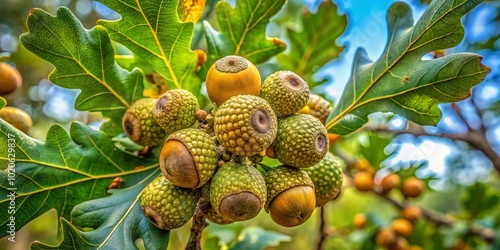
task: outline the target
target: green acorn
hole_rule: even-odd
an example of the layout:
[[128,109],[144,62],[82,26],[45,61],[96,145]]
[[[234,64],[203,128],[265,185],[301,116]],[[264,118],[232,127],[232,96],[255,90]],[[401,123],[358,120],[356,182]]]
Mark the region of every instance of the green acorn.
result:
[[159,160],[160,167],[164,176],[176,186],[187,188],[198,188],[204,185],[211,178],[215,171],[217,163],[217,155],[215,142],[207,133],[201,130],[193,128],[187,128],[175,132],[168,137],[160,153]]
[[304,170],[289,166],[279,166],[271,169],[265,176],[268,196],[265,206],[266,211],[270,214],[272,220],[282,226],[291,227],[299,225],[305,222],[311,215],[314,210],[316,202],[313,182]]
[[332,112],[333,108],[329,101],[318,95],[311,94],[308,101],[306,106],[299,111],[300,112],[298,113],[309,114],[317,118],[318,118],[324,125],[330,113]]
[[174,185],[163,176],[159,176],[149,184],[145,188],[141,197],[142,198],[141,203],[142,209],[146,217],[157,227],[164,230],[169,230],[181,227],[188,222],[193,215],[199,198],[194,190],[178,187]]
[[312,166],[322,160],[328,151],[329,147],[329,142],[326,127],[317,119],[310,115],[302,114],[297,114],[279,119],[278,124],[278,133],[273,144],[274,151],[278,160],[285,165],[296,166],[294,167],[304,168]]
[[221,105],[216,113],[214,121],[214,128],[216,136],[221,145],[234,154],[241,156],[250,156],[258,154],[266,149],[273,141],[275,137],[277,129],[277,119],[272,109],[266,101],[259,97],[251,95],[240,95],[232,97]]
[[157,100],[153,98],[144,98],[136,101],[131,105],[124,115],[122,121],[122,126],[126,136],[136,143],[145,146],[153,146],[161,144],[167,134],[157,123],[152,114],[155,104]]
[[334,156],[331,152],[328,152],[324,159],[317,164],[312,167],[303,169],[306,171],[316,187],[315,191],[316,201],[316,207],[320,207],[324,205],[328,202],[335,199],[340,192],[343,180],[342,169],[345,165],[344,161],[338,157]]
[[233,221],[226,219],[220,215],[211,207],[207,212],[206,216],[206,220],[207,219],[212,222],[221,225],[223,225],[232,223]]
[[281,117],[294,114],[306,105],[309,98],[310,91],[306,82],[299,76],[293,72],[289,71],[278,71],[268,76],[265,80],[260,91],[259,96],[267,100],[275,112],[277,117]]
[[266,201],[266,185],[263,177],[257,169],[242,163],[235,163],[231,162],[225,164],[217,171],[212,180],[210,186],[210,201],[215,211],[224,218],[231,221],[241,221],[248,220],[255,217],[263,207]]
[[181,129],[191,127],[196,121],[195,112],[200,109],[196,98],[193,94],[186,90],[180,89],[172,89],[174,90],[169,90],[160,96],[154,107],[153,114],[158,124],[169,134]]

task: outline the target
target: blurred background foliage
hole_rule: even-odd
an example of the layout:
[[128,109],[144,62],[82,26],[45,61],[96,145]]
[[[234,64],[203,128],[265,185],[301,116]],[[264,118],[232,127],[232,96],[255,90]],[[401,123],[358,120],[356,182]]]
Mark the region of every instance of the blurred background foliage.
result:
[[[500,192],[499,171],[495,171],[493,158],[467,141],[453,139],[453,135],[483,135],[496,156],[500,150],[500,86],[500,1],[485,1],[463,19],[467,36],[460,45],[449,50],[428,55],[424,60],[444,54],[462,51],[476,52],[483,56],[483,62],[492,70],[484,82],[473,88],[470,98],[460,103],[440,105],[444,116],[436,127],[418,127],[418,131],[403,132],[407,123],[403,118],[386,114],[373,114],[370,122],[364,129],[349,136],[340,138],[332,146],[331,150],[345,157],[350,163],[341,196],[337,200],[326,205],[324,209],[326,226],[320,231],[321,214],[319,208],[305,224],[296,228],[283,228],[272,222],[264,212],[250,221],[225,226],[211,225],[205,230],[204,239],[206,249],[215,249],[231,243],[245,229],[255,226],[289,235],[293,241],[285,237],[280,245],[268,249],[314,249],[322,233],[327,236],[323,244],[324,249],[373,249],[376,229],[389,225],[401,213],[397,206],[374,192],[360,192],[353,188],[350,177],[361,171],[359,162],[365,162],[364,168],[375,175],[375,182],[379,183],[384,176],[391,172],[396,172],[402,180],[414,175],[425,180],[427,188],[422,197],[408,201],[431,211],[438,212],[453,222],[453,226],[437,225],[430,220],[419,220],[407,241],[424,249],[493,249],[485,241],[472,232],[472,227],[481,226],[500,236],[500,218],[498,198]],[[91,0],[3,0],[0,10],[0,52],[10,52],[11,56],[8,62],[16,67],[23,77],[23,87],[14,93],[5,97],[9,106],[19,107],[30,114],[35,123],[30,136],[43,141],[48,129],[55,122],[67,128],[72,121],[80,121],[98,129],[102,122],[101,115],[76,111],[73,105],[77,92],[53,85],[46,77],[54,67],[23,48],[18,39],[26,29],[25,22],[31,8],[36,7],[54,14],[57,6],[68,6],[87,29],[93,27],[98,19],[118,19],[118,15],[98,2]],[[327,97],[335,104],[349,75],[353,51],[360,46],[365,46],[371,56],[377,57],[386,41],[385,35],[369,32],[373,27],[385,29],[385,23],[379,23],[380,13],[384,14],[392,1],[366,1],[357,0],[341,1],[335,0],[339,13],[346,14],[348,22],[345,32],[336,42],[338,46],[347,46],[338,57],[327,63],[311,78],[320,85],[312,91]],[[300,32],[303,27],[300,17],[306,7],[315,13],[321,1],[307,0],[290,0],[286,6],[267,28],[267,36],[277,36],[287,41],[287,30]],[[18,232],[16,244],[10,244],[8,249],[26,249],[33,240],[40,240],[51,245],[58,242],[58,223],[55,211],[51,211],[33,221]],[[172,231],[169,249],[182,249],[189,236],[189,223],[180,229]],[[278,60],[273,59],[258,66],[264,76],[281,68]],[[416,16],[423,12],[430,0],[408,0]],[[217,1],[208,0],[204,18],[216,27],[213,8]],[[193,39],[193,49],[205,47],[199,21]],[[353,218],[361,212],[366,218],[366,225],[361,229],[353,223]],[[408,202],[399,192],[392,192],[389,199]],[[5,238],[0,240],[0,249],[6,249],[8,243]]]

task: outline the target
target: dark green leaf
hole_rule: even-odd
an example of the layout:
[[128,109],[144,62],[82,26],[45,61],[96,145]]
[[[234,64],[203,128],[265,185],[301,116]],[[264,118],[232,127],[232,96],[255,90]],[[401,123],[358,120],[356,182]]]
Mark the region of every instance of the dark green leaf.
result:
[[484,0],[436,0],[431,3],[418,22],[413,27],[413,20],[410,7],[401,1],[392,5],[387,15],[388,23],[388,40],[386,48],[381,57],[375,62],[371,62],[364,49],[359,49],[356,54],[352,71],[352,75],[343,93],[340,102],[331,114],[326,125],[330,132],[345,135],[357,130],[367,122],[369,114],[377,111],[390,112],[401,115],[414,122],[425,125],[432,125],[436,124],[441,114],[437,104],[444,102],[455,102],[467,98],[470,94],[470,88],[483,80],[490,69],[480,63],[481,59],[479,55],[468,53],[458,53],[427,61],[420,60],[424,55],[435,50],[448,48],[458,45],[464,36],[464,30],[460,21],[462,16]]
[[[115,190],[111,196],[85,202],[76,206],[71,213],[71,223],[63,218],[62,221],[64,232],[64,238],[62,242],[59,246],[49,246],[42,243],[36,242],[32,245],[32,249],[103,249],[138,249],[135,240],[142,239],[146,248],[157,249],[167,249],[169,238],[169,231],[164,231],[157,228],[144,216],[140,203],[140,198],[144,187],[161,173],[158,168],[156,171],[150,172],[148,176],[134,186],[120,190]],[[78,228],[84,228],[88,230],[82,231]],[[88,228],[94,229],[89,232]]]
[[[55,208],[60,216],[69,219],[70,213],[74,206],[88,200],[107,196],[107,188],[116,177],[123,177],[125,187],[131,186],[140,181],[157,169],[158,164],[157,159],[142,159],[118,150],[111,139],[101,132],[93,130],[87,126],[79,123],[72,123],[69,135],[60,125],[55,125],[50,128],[45,142],[41,142],[27,136],[2,120],[0,120],[0,169],[5,170],[11,158],[8,154],[8,138],[15,138],[15,179],[8,179],[9,171],[0,171],[0,211],[8,211],[10,201],[7,195],[15,193],[15,205],[16,229],[18,230],[28,222],[51,209]],[[0,213],[0,224],[4,229],[10,215],[6,213]],[[7,235],[6,231],[1,231],[0,237]],[[135,170],[136,166],[144,166],[144,168]]]
[[220,28],[219,32],[213,29],[211,25],[207,22],[204,23],[204,30],[208,47],[208,57],[204,67],[205,71],[218,59],[224,56],[231,55],[238,55],[246,58],[254,63],[260,63],[268,60],[273,56],[286,49],[286,44],[282,41],[276,38],[267,38],[265,30],[270,18],[276,14],[285,4],[286,0],[237,0],[234,10],[229,3],[225,1],[219,2],[216,7],[217,20]]
[[165,79],[171,89],[180,88],[188,90],[200,98],[201,80],[195,75],[195,69],[198,61],[197,56],[191,49],[191,40],[193,33],[193,23],[189,22],[181,23],[177,16],[177,7],[179,0],[169,1],[121,0],[123,1],[107,0],[101,0],[101,2],[121,14],[121,19],[116,21],[100,20],[98,24],[103,25],[108,31],[112,39],[124,45],[135,54],[150,64],[153,69]]
[[65,6],[57,9],[57,17],[39,9],[32,9],[27,20],[29,32],[22,35],[20,39],[24,46],[29,50],[55,66],[55,70],[50,74],[49,79],[54,83],[62,87],[82,90],[75,102],[76,110],[101,112],[104,116],[111,119],[109,127],[114,129],[107,131],[114,136],[121,130],[122,116],[133,101],[142,98],[143,86],[143,75],[140,70],[127,71],[118,66],[114,59],[114,52],[106,30],[99,26],[87,31],[71,12]]
[[477,218],[482,215],[487,214],[491,211],[495,211],[497,208],[500,201],[498,194],[494,193],[491,188],[484,184],[478,182],[473,185],[469,186],[466,190],[466,196],[462,200],[462,205],[470,214],[473,219]]
[[287,29],[287,34],[290,41],[290,52],[286,54],[282,54],[278,55],[278,60],[283,67],[283,70],[290,70],[301,76],[308,83],[310,88],[317,86],[322,83],[313,81],[312,75],[332,59],[337,58],[344,48],[344,46],[336,46],[336,39],[345,31],[347,24],[347,19],[345,15],[339,15],[337,12],[337,6],[331,1],[323,1],[318,8],[318,12],[314,14],[310,13],[309,10],[302,11],[301,18],[302,28],[300,32],[290,28]]

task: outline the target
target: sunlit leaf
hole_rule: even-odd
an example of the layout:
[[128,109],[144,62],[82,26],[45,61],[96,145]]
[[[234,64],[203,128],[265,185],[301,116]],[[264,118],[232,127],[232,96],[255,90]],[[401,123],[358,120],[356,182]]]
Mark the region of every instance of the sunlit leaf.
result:
[[[60,216],[69,219],[72,208],[85,201],[107,196],[107,188],[116,177],[122,177],[124,181],[124,189],[142,180],[158,167],[157,159],[142,159],[118,150],[111,139],[101,132],[93,130],[87,126],[79,123],[72,123],[69,135],[60,125],[51,126],[44,143],[27,136],[2,120],[0,120],[0,141],[5,142],[0,145],[0,185],[0,211],[8,211],[10,200],[7,195],[14,194],[16,207],[15,215],[16,221],[16,228],[19,229],[28,222],[51,209],[55,208]],[[8,155],[8,138],[13,138],[15,142],[15,178],[9,178],[7,167],[9,162],[12,157]],[[0,213],[0,225],[4,228],[10,216],[8,213]],[[0,238],[8,234],[5,230],[0,233]],[[136,170],[137,166],[145,166]]]
[[425,54],[435,50],[448,48],[458,45],[465,35],[460,19],[483,0],[436,0],[431,3],[418,22],[414,25],[410,7],[406,3],[398,2],[392,5],[387,13],[388,29],[388,41],[384,52],[380,58],[375,62],[370,61],[364,49],[359,49],[356,54],[352,71],[352,75],[343,93],[340,102],[331,114],[326,125],[330,132],[341,134],[348,134],[357,130],[367,122],[369,114],[377,111],[386,112],[393,112],[419,124],[428,125],[436,124],[441,115],[438,104],[445,102],[455,102],[467,98],[470,94],[470,88],[483,80],[490,69],[480,63],[481,56],[470,53],[458,53],[427,61],[420,60]]
[[277,38],[267,38],[265,30],[270,18],[276,14],[283,6],[287,0],[237,0],[235,8],[225,1],[221,1],[217,4],[216,9],[217,19],[220,31],[215,31],[208,22],[204,22],[204,28],[208,49],[208,58],[205,66],[205,70],[212,65],[214,61],[224,56],[231,55],[238,55],[246,58],[254,63],[260,63],[270,59],[273,56],[286,49],[286,44]]
[[143,86],[143,75],[140,70],[127,71],[118,66],[114,59],[114,52],[106,30],[99,26],[87,31],[71,12],[65,6],[57,9],[57,15],[53,16],[41,9],[32,9],[27,19],[28,33],[23,34],[20,39],[24,46],[29,50],[55,66],[54,70],[49,77],[52,82],[62,87],[82,90],[75,101],[75,109],[83,111],[96,111],[111,119],[108,131],[115,136],[121,131],[121,122],[123,114],[133,101],[142,98]]
[[287,36],[290,41],[290,53],[277,55],[278,60],[282,66],[282,70],[289,70],[293,71],[304,79],[308,84],[310,89],[322,83],[313,80],[312,75],[316,72],[332,59],[337,58],[344,48],[344,46],[337,46],[336,41],[339,36],[345,31],[347,24],[347,16],[338,14],[337,7],[332,1],[324,1],[319,5],[317,13],[312,14],[308,9],[302,11],[300,20],[302,24],[302,28],[299,32],[289,28],[287,30]]
[[177,16],[177,8],[179,0],[167,1],[125,0],[120,1],[110,0],[101,0],[101,2],[121,14],[121,19],[116,21],[100,20],[98,24],[103,25],[108,31],[112,39],[124,45],[135,54],[150,64],[153,69],[159,74],[163,76],[171,89],[180,88],[188,90],[200,98],[201,80],[195,75],[195,68],[197,64],[197,55],[190,49],[193,32],[193,22],[181,22]]

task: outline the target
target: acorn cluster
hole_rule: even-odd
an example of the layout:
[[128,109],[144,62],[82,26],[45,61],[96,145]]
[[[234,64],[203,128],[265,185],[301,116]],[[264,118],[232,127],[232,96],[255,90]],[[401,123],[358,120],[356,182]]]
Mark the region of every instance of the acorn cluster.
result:
[[[379,181],[375,183],[374,174],[375,170],[368,160],[361,158],[352,165],[357,171],[353,177],[353,182],[354,186],[358,191],[365,192],[373,191],[385,195],[398,189],[405,198],[415,198],[420,197],[426,187],[423,181],[413,176],[402,179],[397,173],[390,173],[386,175]],[[407,239],[413,232],[414,224],[421,218],[423,213],[420,207],[413,205],[407,204],[401,210],[400,215],[392,220],[388,226],[379,228],[378,227],[374,237],[377,244],[385,249],[393,250],[402,249],[423,249],[415,245],[410,245]],[[362,229],[366,227],[368,220],[364,213],[354,215],[353,222],[355,228]]]
[[[176,89],[167,91],[157,99],[147,98],[136,101],[124,115],[122,124],[126,135],[133,141],[144,146],[160,146],[159,163],[162,174],[144,189],[141,203],[144,213],[154,225],[165,230],[175,229],[185,224],[193,216],[198,199],[202,197],[210,201],[211,206],[206,216],[210,221],[221,224],[247,220],[255,217],[263,207],[275,223],[288,227],[300,225],[309,218],[315,207],[322,206],[338,196],[342,182],[342,170],[344,163],[330,152],[328,134],[322,120],[332,109],[327,101],[318,101],[319,96],[312,101],[307,83],[298,75],[289,71],[278,71],[267,77],[262,84],[259,72],[251,62],[239,56],[226,56],[213,64],[207,73],[206,86],[208,95],[215,107],[208,113],[200,108],[195,96],[188,91]],[[264,156],[275,158],[282,164],[272,168],[259,166]]]

